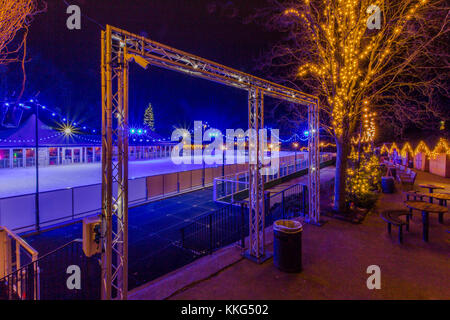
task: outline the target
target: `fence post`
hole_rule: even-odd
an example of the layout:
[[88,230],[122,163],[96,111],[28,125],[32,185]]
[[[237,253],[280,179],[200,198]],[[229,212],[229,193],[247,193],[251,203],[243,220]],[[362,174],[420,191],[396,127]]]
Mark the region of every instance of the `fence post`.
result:
[[202,186],[205,187],[205,183],[206,179],[205,180],[206,173],[205,162],[202,156],[203,167],[202,170]]
[[180,231],[181,231],[181,247],[184,248],[185,246],[185,232],[183,227]]
[[74,218],[74,188],[71,188],[71,192],[72,204],[72,221]]
[[282,219],[285,219],[285,191],[282,191]]
[[235,184],[231,182],[231,204],[235,203],[234,202],[234,190]]
[[307,187],[306,185],[302,185],[302,195],[303,199],[302,203],[304,204],[302,204],[303,210],[303,216],[307,215],[306,214],[306,197]]
[[297,196],[293,198],[297,201],[299,202],[297,202],[299,205],[299,210],[297,210],[297,206],[295,204],[295,208],[296,208],[293,213],[294,218],[295,217],[299,217],[301,214],[301,210],[300,206],[302,194],[301,190],[301,186],[302,185],[299,184],[295,185],[295,195]]
[[11,244],[11,240],[8,236],[7,232],[1,228],[0,229],[0,278],[2,278],[6,276],[12,272],[12,265]]
[[211,255],[213,251],[213,243],[212,245],[213,240],[212,225],[212,214],[210,214],[209,217],[209,223],[208,221],[209,229],[209,251]]
[[268,215],[270,214],[270,205],[271,201],[270,200],[270,195],[271,197],[270,191],[265,191],[265,201],[266,199],[265,207],[266,211],[265,214]]
[[294,164],[295,168],[294,171],[297,172],[297,150],[295,150],[295,155]]
[[267,223],[267,221],[271,221],[273,223],[271,215],[271,210],[270,191],[266,191],[265,194],[265,213],[264,213],[266,217],[269,217],[270,215],[270,220],[266,219],[265,218],[266,224],[267,225],[263,227],[265,227],[270,224]]
[[241,221],[240,225],[241,237],[241,245],[242,249],[245,249],[245,230],[244,232],[245,226],[245,203],[243,202],[241,202]]

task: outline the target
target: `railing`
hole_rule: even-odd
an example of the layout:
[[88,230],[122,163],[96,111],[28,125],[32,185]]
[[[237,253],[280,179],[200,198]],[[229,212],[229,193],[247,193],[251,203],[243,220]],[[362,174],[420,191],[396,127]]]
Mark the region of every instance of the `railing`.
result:
[[300,216],[301,213],[303,216],[307,215],[308,209],[308,190],[306,185],[302,184],[295,184],[279,192],[272,194],[267,191],[265,196],[266,206],[266,218],[265,223],[266,227],[272,225],[276,220],[283,219],[288,219]]
[[[234,174],[214,179],[214,189],[213,196],[215,202],[227,204],[242,200],[236,197],[239,194],[248,189],[249,173],[245,171]],[[292,162],[289,162],[283,159],[280,159],[280,164],[279,169],[275,174],[263,176],[264,182],[265,183],[279,179],[303,170],[308,169],[308,161],[303,159],[297,159]],[[332,158],[331,154],[322,154],[320,157],[320,164],[331,160]]]
[[[27,265],[16,270],[0,280],[0,299],[19,300],[82,300],[86,299],[91,300],[97,300],[101,298],[100,289],[101,269],[98,261],[98,257],[87,258],[84,254],[82,248],[82,239],[76,239],[43,256]],[[69,288],[67,284],[70,273],[68,275],[68,266],[75,266],[80,268],[80,288]]]
[[4,281],[0,280],[0,298],[15,299],[20,299],[24,297],[28,297],[35,300],[39,300],[39,287],[38,256],[38,252],[20,237],[5,227],[0,227],[0,278],[8,279],[10,280],[6,286]]
[[[209,254],[220,248],[233,243],[238,242],[239,246],[245,248],[245,239],[248,235],[249,231],[249,217],[247,201],[241,201],[241,202],[228,205],[216,211],[197,218],[190,224],[180,229],[180,246],[191,251],[198,256]],[[307,210],[307,185],[295,184],[275,194],[265,193],[266,212],[265,213],[265,227],[272,225],[274,221],[281,219],[291,218],[306,214]]]
[[[46,158],[40,158],[39,163],[39,167],[58,166],[66,166],[83,163],[101,163],[101,154],[89,154],[86,156],[79,154],[75,155],[71,153],[66,155],[62,153],[59,157],[54,155],[53,156],[47,155]],[[26,168],[34,167],[36,162],[35,160],[35,156],[21,157],[10,159],[8,154],[8,158],[0,159],[0,169],[6,169],[23,168],[28,167]],[[151,152],[142,153],[144,152],[136,153],[130,152],[129,161],[143,161],[153,159],[163,159],[171,156],[171,152],[155,151]],[[117,155],[115,155],[113,159],[116,159]],[[46,147],[42,147],[41,149],[46,149]],[[10,149],[2,149],[6,151]]]
[[222,208],[206,215],[196,218],[195,221],[184,227],[180,231],[181,240],[180,244],[182,248],[191,250],[195,255],[200,256],[210,254],[217,249],[235,242],[245,237],[248,233],[248,210],[244,205],[240,206],[230,204]]

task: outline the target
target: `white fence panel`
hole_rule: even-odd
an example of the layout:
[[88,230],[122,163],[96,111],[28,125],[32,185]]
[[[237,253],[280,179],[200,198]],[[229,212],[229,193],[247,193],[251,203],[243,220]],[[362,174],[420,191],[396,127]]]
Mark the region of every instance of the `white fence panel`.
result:
[[0,226],[4,226],[12,230],[19,228],[35,225],[35,195],[26,195],[17,197],[1,199],[0,202]]
[[66,190],[61,190],[43,193],[40,194],[40,199],[39,203],[40,211],[40,223],[44,224],[55,220],[72,217],[72,192],[71,188]]
[[130,203],[135,202],[143,201],[146,200],[146,178],[138,178],[140,179],[129,180],[128,187],[128,195],[129,201]]
[[74,188],[74,212],[75,216],[78,215],[88,213],[94,213],[94,211],[101,212],[101,184],[96,185]]

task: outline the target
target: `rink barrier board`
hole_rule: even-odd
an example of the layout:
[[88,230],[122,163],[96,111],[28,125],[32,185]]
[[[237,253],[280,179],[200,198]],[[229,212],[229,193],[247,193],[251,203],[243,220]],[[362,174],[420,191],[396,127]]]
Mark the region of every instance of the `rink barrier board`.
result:
[[[212,186],[214,178],[223,177],[223,171],[233,174],[248,170],[248,164],[234,164],[187,171],[139,178],[129,180],[129,204],[132,206],[199,189]],[[73,221],[96,214],[100,214],[101,194],[101,184],[83,186],[49,191],[39,193],[40,222],[39,226],[43,228],[57,224]],[[36,226],[35,205],[35,194],[27,194],[0,199],[0,224],[12,230],[22,232],[35,230]],[[117,193],[117,184],[113,184],[113,194]]]

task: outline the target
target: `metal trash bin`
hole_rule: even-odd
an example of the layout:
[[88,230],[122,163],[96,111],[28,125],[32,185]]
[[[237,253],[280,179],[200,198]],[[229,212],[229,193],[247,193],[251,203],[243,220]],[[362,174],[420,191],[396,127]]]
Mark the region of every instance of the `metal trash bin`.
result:
[[394,178],[389,176],[386,176],[381,178],[381,184],[383,193],[394,193],[395,189],[395,183]]
[[292,220],[278,220],[273,224],[274,236],[274,263],[277,268],[285,272],[302,272],[302,235],[303,227],[300,222]]

